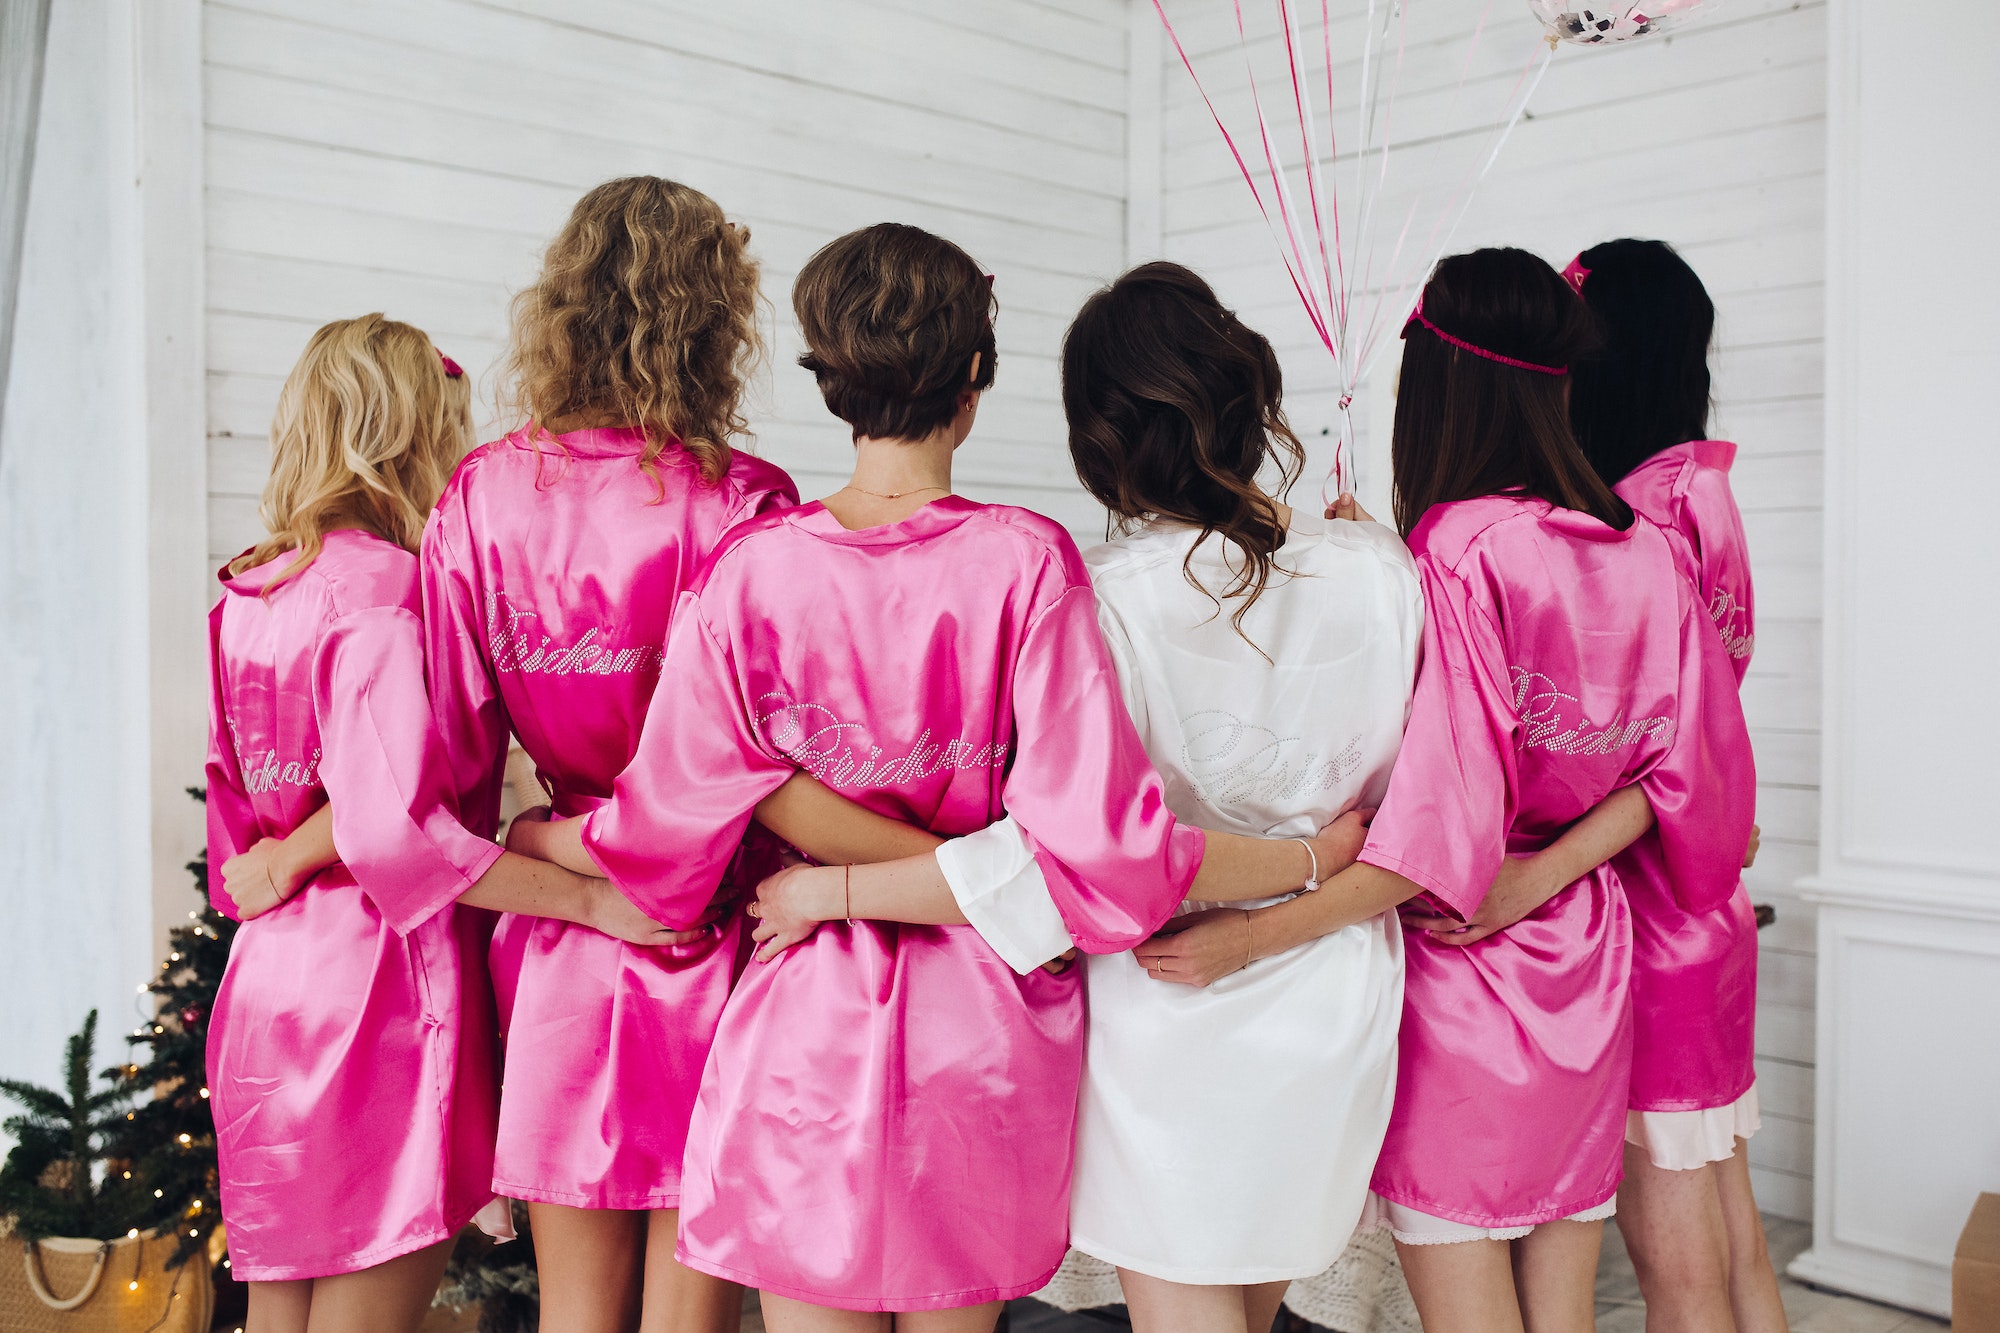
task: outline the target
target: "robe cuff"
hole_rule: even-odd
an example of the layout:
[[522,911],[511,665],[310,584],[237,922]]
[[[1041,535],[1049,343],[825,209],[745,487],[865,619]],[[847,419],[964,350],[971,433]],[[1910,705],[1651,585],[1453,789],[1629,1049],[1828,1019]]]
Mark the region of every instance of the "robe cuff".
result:
[[1075,946],[1053,899],[1033,853],[1016,822],[1009,816],[977,832],[942,843],[934,853],[961,911],[994,951],[1018,974],[1026,975]]

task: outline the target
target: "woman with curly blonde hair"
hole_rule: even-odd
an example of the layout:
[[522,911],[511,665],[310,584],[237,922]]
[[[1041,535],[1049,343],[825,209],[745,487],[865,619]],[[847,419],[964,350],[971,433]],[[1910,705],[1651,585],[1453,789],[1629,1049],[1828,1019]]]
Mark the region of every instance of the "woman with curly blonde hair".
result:
[[497,1094],[481,917],[459,905],[563,917],[635,940],[671,939],[604,883],[511,855],[461,826],[426,695],[416,552],[425,514],[470,438],[462,374],[418,329],[374,315],[329,324],[315,334],[280,395],[263,513],[270,535],[224,570],[224,594],[211,615],[211,741],[206,772],[210,862],[222,870],[212,892],[216,908],[242,922],[209,1023],[208,1043],[221,1192],[236,1277],[250,1284],[249,1326],[261,1333],[416,1329],[459,1229],[493,1198],[491,1163]]
[[[579,815],[602,804],[635,751],[655,688],[675,689],[660,673],[673,610],[723,534],[743,519],[797,503],[786,473],[732,446],[746,428],[740,403],[758,351],[758,270],[741,229],[704,193],[656,176],[608,181],[585,194],[548,250],[541,278],[515,300],[508,392],[526,420],[516,431],[471,453],[451,480],[424,536],[422,562],[433,701],[466,817],[483,833],[494,832],[509,736],[527,750],[558,814]],[[492,1187],[529,1205],[540,1273],[543,1329],[549,1332],[734,1328],[740,1290],[674,1263],[682,1157],[699,1077],[744,950],[738,915],[725,901],[678,947],[641,947],[584,926],[513,915],[500,920],[490,954],[507,1062]],[[827,843],[781,810],[814,784],[805,778],[762,811],[766,823],[814,855],[859,857],[850,843]],[[910,850],[891,836],[884,855]]]

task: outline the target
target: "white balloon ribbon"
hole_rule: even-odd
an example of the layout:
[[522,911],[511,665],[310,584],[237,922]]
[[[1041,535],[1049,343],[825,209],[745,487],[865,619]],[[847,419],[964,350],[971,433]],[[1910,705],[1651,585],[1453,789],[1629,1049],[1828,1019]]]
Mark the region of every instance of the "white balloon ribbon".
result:
[[[1448,248],[1477,188],[1496,163],[1501,147],[1523,116],[1553,55],[1538,42],[1470,169],[1424,228],[1420,224],[1425,195],[1417,195],[1401,220],[1382,264],[1375,213],[1390,176],[1396,94],[1406,56],[1408,8],[1418,0],[1368,0],[1360,65],[1352,183],[1344,201],[1335,170],[1339,162],[1331,0],[1319,0],[1327,141],[1323,147],[1307,67],[1306,29],[1294,0],[1275,0],[1292,94],[1291,117],[1297,128],[1305,206],[1296,198],[1273,118],[1266,112],[1240,0],[1231,0],[1262,157],[1262,173],[1254,169],[1217,107],[1164,7],[1164,0],[1152,0],[1156,13],[1259,210],[1316,335],[1334,361],[1339,389],[1339,431],[1331,470],[1321,492],[1327,501],[1354,487],[1352,398],[1391,329],[1406,319],[1431,268]],[[1469,79],[1493,0],[1487,0],[1451,93],[1454,112]],[[1356,211],[1350,225],[1344,225],[1343,203]]]

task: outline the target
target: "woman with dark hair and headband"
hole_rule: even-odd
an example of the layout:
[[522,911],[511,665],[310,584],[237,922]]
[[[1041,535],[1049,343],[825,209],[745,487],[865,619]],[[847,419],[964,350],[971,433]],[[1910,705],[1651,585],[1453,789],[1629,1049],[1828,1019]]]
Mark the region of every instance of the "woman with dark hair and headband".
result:
[[[1594,860],[1632,840],[1657,813],[1660,849],[1684,906],[1703,911],[1730,896],[1749,834],[1754,774],[1741,714],[1716,702],[1733,691],[1727,659],[1660,531],[1636,518],[1591,469],[1570,431],[1568,368],[1594,344],[1589,312],[1548,264],[1520,250],[1484,250],[1441,261],[1407,327],[1392,446],[1397,512],[1426,596],[1425,653],[1401,750],[1359,862],[1326,885],[1389,879],[1405,906],[1406,985],[1395,1108],[1372,1183],[1379,1216],[1392,1230],[1427,1333],[1589,1330],[1601,1220],[1615,1210],[1631,1059],[1630,922],[1616,872]],[[1539,856],[1596,805],[1630,814],[1622,840],[1572,858]],[[1262,909],[1273,945],[1311,936],[1340,900],[1325,890]]]

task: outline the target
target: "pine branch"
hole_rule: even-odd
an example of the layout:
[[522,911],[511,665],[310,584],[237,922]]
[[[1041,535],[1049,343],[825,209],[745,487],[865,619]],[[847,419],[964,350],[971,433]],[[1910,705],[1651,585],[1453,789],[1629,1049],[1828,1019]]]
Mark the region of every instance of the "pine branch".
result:
[[[0,1079],[0,1092],[28,1109],[33,1117],[57,1121],[67,1120],[68,1104],[61,1094],[20,1081]],[[15,1117],[4,1123],[9,1132],[16,1132],[19,1124],[32,1122],[26,1117]]]

